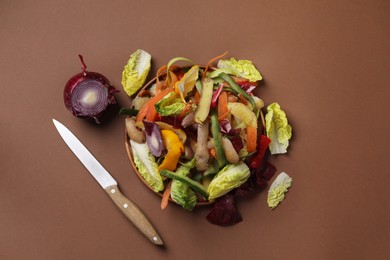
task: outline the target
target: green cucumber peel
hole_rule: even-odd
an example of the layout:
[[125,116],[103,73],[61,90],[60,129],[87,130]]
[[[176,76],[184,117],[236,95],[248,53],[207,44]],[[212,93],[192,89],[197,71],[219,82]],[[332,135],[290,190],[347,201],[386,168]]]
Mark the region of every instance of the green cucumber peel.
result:
[[220,131],[220,125],[218,120],[218,116],[216,111],[215,108],[212,112],[210,117],[211,121],[211,130],[213,138],[215,148],[216,152],[219,169],[221,169],[228,164],[223,146],[222,145],[222,135]]
[[220,76],[222,78],[230,85],[232,89],[235,93],[240,94],[250,102],[253,108],[254,113],[258,116],[259,110],[258,112],[257,106],[253,98],[247,93],[241,87],[237,85],[233,79],[227,74],[223,73],[221,73]]
[[209,78],[206,77],[202,82],[202,90],[199,103],[196,111],[194,117],[195,122],[199,124],[203,124],[203,122],[207,119],[210,109],[210,105],[212,100],[213,90],[213,80]]
[[186,176],[182,176],[177,174],[174,172],[167,170],[161,170],[160,174],[163,176],[180,181],[186,184],[193,190],[197,192],[202,195],[205,199],[208,199],[209,195],[206,188],[201,184],[197,182]]
[[131,108],[121,108],[119,112],[120,116],[121,115],[136,116],[137,116],[137,115],[139,111],[139,110]]

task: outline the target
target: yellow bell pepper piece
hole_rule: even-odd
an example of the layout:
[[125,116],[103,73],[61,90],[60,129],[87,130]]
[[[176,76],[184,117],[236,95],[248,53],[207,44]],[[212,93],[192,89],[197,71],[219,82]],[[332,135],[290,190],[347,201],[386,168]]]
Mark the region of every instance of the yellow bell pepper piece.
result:
[[159,166],[158,169],[161,170],[166,169],[164,170],[174,171],[176,168],[180,157],[184,151],[184,146],[179,137],[174,131],[170,130],[161,130],[161,131],[163,142],[167,150],[167,153],[163,161]]

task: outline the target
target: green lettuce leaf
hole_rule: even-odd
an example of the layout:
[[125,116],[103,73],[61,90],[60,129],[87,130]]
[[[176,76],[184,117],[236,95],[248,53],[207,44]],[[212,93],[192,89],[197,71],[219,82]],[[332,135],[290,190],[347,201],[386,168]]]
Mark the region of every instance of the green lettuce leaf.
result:
[[271,139],[271,142],[269,146],[271,154],[281,154],[286,153],[289,145],[289,141],[292,136],[292,127],[288,124],[288,120],[286,115],[284,111],[283,111],[278,103],[274,102],[267,107],[267,113],[265,117],[266,125],[266,129],[267,137]]
[[244,162],[240,161],[239,163],[235,164],[230,164],[226,166],[219,172],[217,174],[212,180],[209,185],[207,190],[209,194],[209,200],[211,200],[220,197],[233,189],[238,187],[247,181],[247,180],[250,175],[250,170]]
[[[178,180],[174,179],[172,181],[171,188],[171,192],[170,194],[173,201],[180,205],[185,209],[189,211],[191,211],[195,206],[197,202],[197,198],[194,191],[190,189],[188,185]],[[187,176],[192,168],[195,166],[195,158],[185,164],[183,164],[176,170],[176,174],[184,176]]]
[[260,73],[255,67],[251,61],[247,60],[238,60],[238,61],[234,58],[232,58],[228,60],[219,60],[217,66],[219,69],[223,69],[225,73],[234,75],[238,77],[246,78],[250,81],[255,82],[263,79]]
[[138,50],[131,54],[130,58],[127,63],[124,67],[122,74],[122,84],[124,89],[126,93],[130,96],[137,92],[144,84],[149,72],[151,68],[151,55],[143,50],[138,49]]
[[159,172],[157,163],[156,163],[155,158],[151,153],[146,143],[138,143],[130,139],[130,143],[132,150],[134,160],[134,164],[135,164],[139,172],[146,182],[152,187],[155,192],[158,192],[164,189],[164,186],[162,178]]
[[292,184],[292,178],[289,176],[284,172],[281,172],[276,178],[271,185],[268,192],[267,201],[269,207],[273,209],[278,206],[279,203],[284,200],[285,196],[285,194],[291,186]]
[[[166,95],[158,102],[155,105],[155,106],[157,113],[163,116],[177,115],[181,114],[186,105],[181,99],[179,95],[175,92],[171,92]],[[192,108],[191,108],[187,111],[189,112],[195,110],[196,106],[193,103]]]

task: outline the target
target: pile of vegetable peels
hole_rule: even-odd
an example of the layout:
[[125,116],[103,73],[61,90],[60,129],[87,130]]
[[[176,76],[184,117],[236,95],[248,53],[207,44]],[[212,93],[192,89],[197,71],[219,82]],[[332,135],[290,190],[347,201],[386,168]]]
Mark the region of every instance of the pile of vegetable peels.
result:
[[[235,205],[236,198],[252,195],[263,189],[275,174],[276,168],[267,161],[269,155],[286,153],[293,130],[289,124],[285,113],[277,102],[267,106],[263,117],[264,101],[252,94],[263,78],[252,62],[247,60],[222,59],[227,53],[210,60],[206,66],[200,66],[186,58],[174,58],[157,71],[156,80],[142,89],[150,69],[151,55],[142,50],[137,50],[130,58],[123,72],[122,84],[127,94],[131,96],[138,93],[133,100],[131,108],[125,108],[120,111],[127,116],[125,120],[133,161],[139,173],[151,189],[162,194],[161,208],[164,209],[172,201],[190,211],[198,204],[214,202],[207,219],[211,223],[223,226],[239,223],[242,219]],[[269,191],[268,203],[271,208],[275,208],[284,198],[284,194],[291,185],[292,179],[284,172],[275,179]],[[177,62],[187,62],[188,66],[177,66]]]

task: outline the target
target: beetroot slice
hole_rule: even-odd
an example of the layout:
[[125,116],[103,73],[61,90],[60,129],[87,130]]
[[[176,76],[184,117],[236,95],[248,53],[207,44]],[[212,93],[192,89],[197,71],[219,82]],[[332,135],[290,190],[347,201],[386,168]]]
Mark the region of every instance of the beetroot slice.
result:
[[217,199],[213,207],[209,213],[206,217],[207,220],[211,223],[215,225],[222,226],[230,226],[238,223],[242,221],[242,218],[236,207],[234,197],[232,194],[227,194]]

